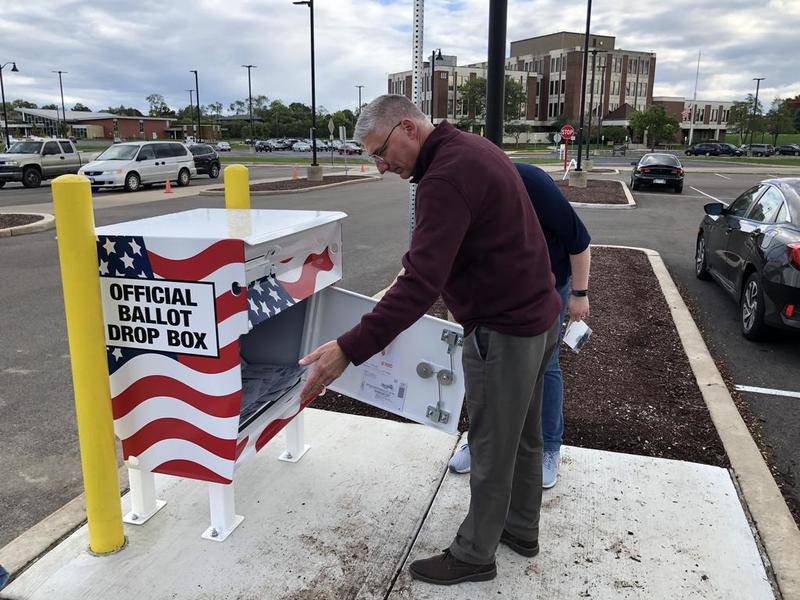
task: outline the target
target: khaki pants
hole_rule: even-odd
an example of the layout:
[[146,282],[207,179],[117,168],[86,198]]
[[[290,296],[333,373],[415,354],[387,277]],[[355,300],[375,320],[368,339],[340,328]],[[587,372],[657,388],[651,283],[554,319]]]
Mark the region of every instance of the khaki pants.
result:
[[542,493],[542,456],[541,409],[544,372],[559,339],[560,324],[557,319],[548,332],[532,337],[520,337],[502,334],[479,326],[465,338],[463,356],[467,406],[470,419],[469,440],[471,460],[470,486],[471,494],[469,511],[450,547],[452,554],[460,560],[475,564],[491,563],[504,528],[520,539],[531,541],[538,539],[540,509]]

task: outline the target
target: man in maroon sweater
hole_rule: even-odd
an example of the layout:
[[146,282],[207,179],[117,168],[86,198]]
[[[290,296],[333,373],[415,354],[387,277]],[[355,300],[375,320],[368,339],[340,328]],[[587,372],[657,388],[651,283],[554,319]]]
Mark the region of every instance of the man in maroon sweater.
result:
[[472,457],[470,509],[451,546],[440,555],[413,562],[409,569],[414,578],[441,585],[486,580],[496,577],[495,550],[501,542],[527,557],[538,554],[539,515],[542,490],[541,472],[542,460],[541,409],[543,374],[558,337],[561,301],[554,287],[546,242],[523,183],[511,160],[499,149],[485,138],[459,131],[445,121],[436,127],[403,95],[383,95],[362,110],[355,132],[381,173],[390,171],[419,184],[416,193],[416,223],[409,251],[402,258],[404,271],[371,313],[364,316],[359,324],[336,340],[324,344],[300,361],[302,365],[314,364],[302,393],[304,400],[318,394],[351,363],[359,365],[387,346],[396,336],[420,318],[440,295],[465,331],[463,361],[470,426],[469,439]]

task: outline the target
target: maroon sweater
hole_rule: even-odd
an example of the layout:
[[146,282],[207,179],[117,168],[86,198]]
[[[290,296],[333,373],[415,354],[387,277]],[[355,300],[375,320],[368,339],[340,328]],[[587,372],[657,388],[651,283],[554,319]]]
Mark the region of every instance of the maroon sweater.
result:
[[359,324],[337,339],[341,349],[354,364],[359,365],[384,348],[398,335],[419,319],[441,295],[456,320],[463,325],[466,334],[480,324],[501,333],[519,336],[535,336],[547,331],[560,313],[561,301],[555,290],[546,241],[525,187],[515,167],[506,154],[485,138],[457,130],[446,121],[434,129],[421,148],[411,181],[419,183],[416,194],[416,223],[409,251],[401,258],[405,272],[370,313],[364,316]]

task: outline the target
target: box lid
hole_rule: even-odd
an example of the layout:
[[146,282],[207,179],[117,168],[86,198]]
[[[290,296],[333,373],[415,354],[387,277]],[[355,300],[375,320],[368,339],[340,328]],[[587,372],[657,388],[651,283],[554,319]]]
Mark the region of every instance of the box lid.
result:
[[318,227],[325,224],[341,220],[347,217],[346,213],[333,211],[246,209],[195,209],[95,228],[97,235],[112,236],[142,236],[154,238],[218,239],[240,239],[249,245],[259,244]]

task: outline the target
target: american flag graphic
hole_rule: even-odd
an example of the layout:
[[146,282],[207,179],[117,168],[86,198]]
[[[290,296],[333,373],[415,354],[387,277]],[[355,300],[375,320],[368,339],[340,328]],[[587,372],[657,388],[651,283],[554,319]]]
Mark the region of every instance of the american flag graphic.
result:
[[235,466],[260,449],[302,409],[297,393],[281,400],[269,419],[257,420],[245,431],[239,432],[242,388],[239,336],[341,277],[341,262],[333,260],[327,244],[311,253],[301,244],[278,257],[275,273],[248,284],[245,293],[241,293],[246,281],[243,240],[176,239],[100,235],[97,240],[100,277],[213,283],[219,351],[218,358],[113,346],[107,346],[107,354],[115,433],[121,439],[124,459],[137,457],[139,469],[221,483],[231,483]]

